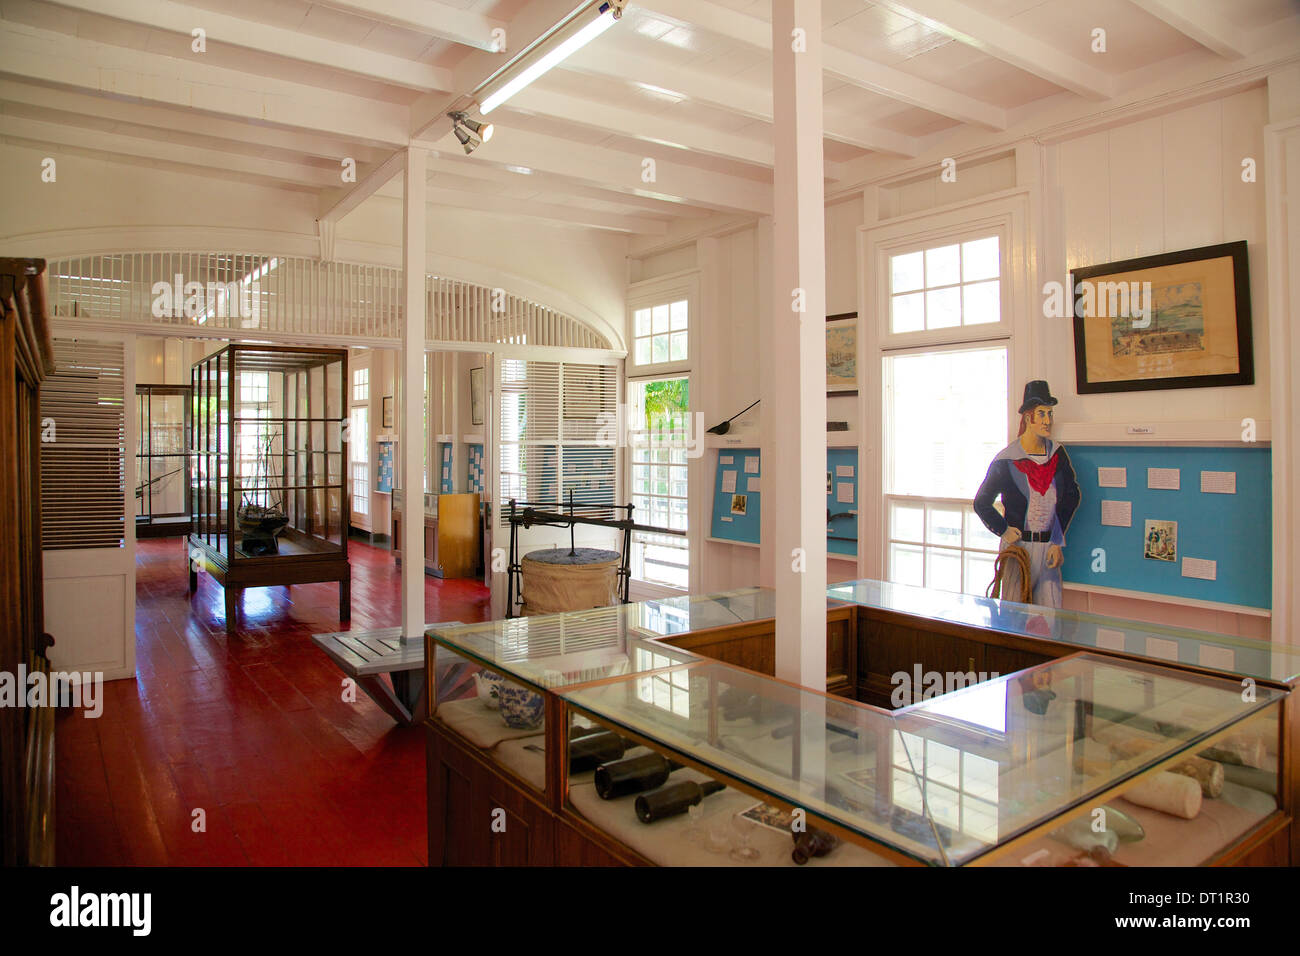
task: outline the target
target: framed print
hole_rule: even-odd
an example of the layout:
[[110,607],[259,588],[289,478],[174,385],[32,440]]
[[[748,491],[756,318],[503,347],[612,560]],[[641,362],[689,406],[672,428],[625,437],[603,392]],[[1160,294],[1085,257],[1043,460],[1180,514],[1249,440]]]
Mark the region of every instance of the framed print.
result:
[[1241,241],[1076,269],[1070,273],[1074,299],[1074,331],[1077,392],[1081,394],[1160,389],[1244,385],[1254,384],[1248,266],[1246,241]]
[[393,404],[394,400],[394,396],[384,396],[382,400],[382,428],[386,429],[390,429],[394,427],[394,408]]
[[826,386],[828,395],[855,395],[858,389],[857,359],[858,313],[845,313],[826,317],[826,359],[827,375]]
[[731,500],[731,505],[730,512],[734,515],[747,515],[747,494],[733,494]]
[[1178,524],[1174,521],[1145,519],[1144,532],[1144,558],[1176,563],[1177,555]]
[[484,422],[484,367],[470,369],[470,390],[471,424],[481,426]]

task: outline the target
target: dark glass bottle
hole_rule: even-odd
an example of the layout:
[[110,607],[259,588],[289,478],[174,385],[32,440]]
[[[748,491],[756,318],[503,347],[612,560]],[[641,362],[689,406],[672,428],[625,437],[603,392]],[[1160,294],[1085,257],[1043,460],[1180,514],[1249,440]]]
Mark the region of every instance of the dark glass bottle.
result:
[[629,740],[611,732],[604,732],[572,739],[569,744],[569,772],[574,774],[592,770],[599,765],[619,760],[633,744]]
[[594,780],[598,795],[606,800],[654,789],[665,784],[672,772],[682,768],[681,764],[668,760],[655,752],[602,765],[596,768]]
[[725,789],[723,784],[713,781],[698,784],[690,781],[682,781],[638,796],[635,803],[636,815],[641,822],[647,824],[686,812],[690,806],[698,804],[707,796]]
[[793,833],[794,848],[792,852],[792,859],[796,864],[803,865],[811,858],[824,856],[830,853],[840,844],[840,840],[831,833],[815,828],[809,828],[805,831]]
[[568,735],[570,740],[605,732],[604,728],[598,725],[594,725],[585,727],[574,724],[570,726]]

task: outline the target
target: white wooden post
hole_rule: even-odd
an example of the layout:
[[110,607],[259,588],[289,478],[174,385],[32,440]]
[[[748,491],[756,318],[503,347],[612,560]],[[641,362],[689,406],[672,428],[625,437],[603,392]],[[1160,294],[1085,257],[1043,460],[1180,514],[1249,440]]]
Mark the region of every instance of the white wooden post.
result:
[[765,496],[768,507],[775,508],[776,676],[820,691],[826,688],[826,537],[824,478],[826,465],[824,192],[821,21],[821,0],[773,0],[773,134],[775,143],[772,335],[768,344],[773,356],[772,406],[766,410],[765,420],[771,423],[771,444],[778,452],[763,464],[773,493]]
[[429,150],[413,146],[408,148],[404,174],[403,254],[404,274],[404,320],[402,338],[400,436],[402,455],[402,486],[404,499],[401,530],[402,562],[402,635],[409,639],[422,638],[425,624],[424,589],[425,550],[423,472],[426,438],[423,422],[423,391],[425,334],[426,170]]

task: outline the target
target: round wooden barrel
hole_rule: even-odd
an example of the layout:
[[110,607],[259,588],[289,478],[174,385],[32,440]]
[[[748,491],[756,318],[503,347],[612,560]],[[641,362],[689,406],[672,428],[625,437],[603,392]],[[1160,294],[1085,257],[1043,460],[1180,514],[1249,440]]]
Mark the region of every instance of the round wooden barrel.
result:
[[577,548],[572,554],[568,548],[554,548],[529,552],[522,560],[522,615],[533,615],[585,609],[612,605],[619,602],[617,573],[622,555],[615,551],[591,548]]

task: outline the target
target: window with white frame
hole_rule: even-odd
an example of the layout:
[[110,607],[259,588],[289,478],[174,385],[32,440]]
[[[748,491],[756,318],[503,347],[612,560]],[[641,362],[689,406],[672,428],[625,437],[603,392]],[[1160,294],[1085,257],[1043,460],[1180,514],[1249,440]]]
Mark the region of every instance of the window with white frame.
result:
[[959,242],[953,242],[889,256],[889,330],[892,335],[998,323],[1002,321],[999,236],[992,235]]
[[369,368],[364,367],[353,369],[353,389],[352,400],[355,402],[368,401],[369,397]]
[[633,580],[682,589],[689,588],[689,542],[685,535],[688,530],[689,489],[687,452],[690,422],[689,377],[629,381],[628,388],[629,463],[631,500],[635,522],[665,530],[661,532],[634,531],[631,546],[631,572]]
[[348,447],[349,455],[349,473],[351,481],[351,517],[352,523],[368,530],[370,526],[370,497],[371,487],[369,449],[370,441],[369,400],[369,367],[352,367],[352,393]]
[[606,515],[613,518],[618,472],[618,450],[605,433],[617,418],[618,374],[616,366],[502,359],[500,367],[498,449],[501,527],[508,527],[508,507],[511,500],[552,505],[572,500],[577,505],[611,506]]
[[[882,356],[884,433],[886,575],[890,581],[982,595],[991,580],[999,543],[974,513],[971,502],[991,460],[1007,443],[1009,341],[1005,335],[989,340],[989,327],[1003,325],[999,234],[937,242],[925,248],[904,250],[887,257],[888,320]],[[920,339],[934,346],[908,345]]]
[[673,301],[663,302],[634,309],[632,314],[633,334],[632,362],[638,366],[645,366],[684,362],[689,360],[689,298],[683,297]]

